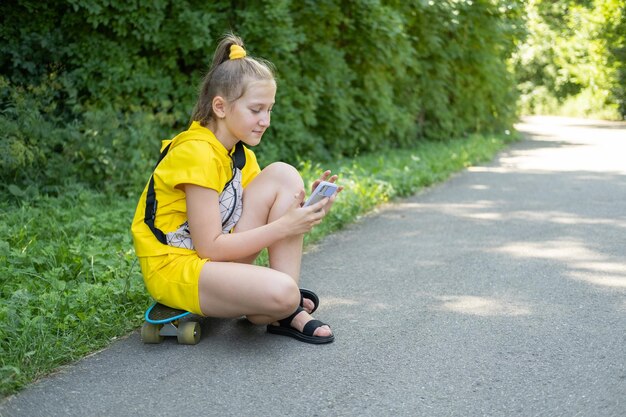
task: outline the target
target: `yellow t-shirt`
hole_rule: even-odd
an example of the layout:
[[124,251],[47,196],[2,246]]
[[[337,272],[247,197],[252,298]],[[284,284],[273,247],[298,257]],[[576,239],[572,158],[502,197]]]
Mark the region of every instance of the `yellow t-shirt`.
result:
[[[213,189],[220,193],[233,176],[233,161],[230,153],[219,141],[210,130],[194,121],[187,131],[181,133],[171,140],[163,141],[161,151],[171,142],[170,149],[153,173],[155,194],[158,204],[155,220],[155,226],[165,233],[174,232],[187,221],[185,192],[176,186],[183,184],[192,184]],[[156,256],[171,253],[187,254],[195,253],[195,250],[172,246],[160,243],[144,221],[148,185],[146,185],[138,203],[131,229],[137,257]],[[261,171],[253,151],[244,147],[247,162],[241,171],[241,183],[244,188]]]

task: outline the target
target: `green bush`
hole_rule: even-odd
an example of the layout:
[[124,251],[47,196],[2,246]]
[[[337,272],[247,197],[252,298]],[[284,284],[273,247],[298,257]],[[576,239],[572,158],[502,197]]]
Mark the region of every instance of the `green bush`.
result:
[[626,0],[577,1],[573,0],[539,0],[527,3],[527,18],[528,38],[515,55],[513,61],[519,83],[518,88],[521,94],[520,107],[522,113],[559,114],[570,116],[621,119],[626,117],[626,59]]
[[[26,88],[8,85],[5,79],[0,78],[0,89],[5,107],[0,117],[0,160],[1,176],[9,195],[18,199],[25,195],[42,194],[58,195],[66,186],[76,183],[82,183],[102,190],[113,189],[133,196],[142,188],[158,154],[158,139],[166,138],[158,120],[161,115],[141,111],[125,113],[111,108],[102,108],[84,111],[80,120],[64,122],[62,117],[54,114],[57,107],[58,84],[53,78],[35,87]],[[145,138],[157,138],[148,142]]]
[[207,68],[218,38],[230,29],[243,37],[251,55],[265,57],[276,64],[279,87],[272,127],[257,150],[262,164],[275,160],[321,160],[410,145],[423,138],[438,139],[509,126],[515,115],[514,85],[505,64],[521,34],[521,0],[460,2],[451,0],[408,2],[393,0],[321,0],[317,1],[271,0],[244,3],[210,2],[195,0],[144,2],[73,0],[66,2],[1,2],[0,11],[4,19],[0,31],[0,127],[1,156],[0,189],[13,185],[13,194],[22,192],[59,193],[66,184],[79,182],[100,189],[109,187],[121,193],[133,193],[141,189],[156,158],[161,140],[172,136],[187,125],[200,79]]

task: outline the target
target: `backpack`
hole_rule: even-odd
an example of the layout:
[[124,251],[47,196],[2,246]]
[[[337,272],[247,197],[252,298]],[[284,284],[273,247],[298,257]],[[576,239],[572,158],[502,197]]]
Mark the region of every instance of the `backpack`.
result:
[[[233,181],[236,179],[237,175],[246,164],[246,157],[244,147],[242,142],[237,142],[232,158],[233,160],[233,176],[226,184],[223,191],[220,195],[220,210],[222,213],[222,227],[224,228],[232,218],[235,212],[237,196],[236,189],[233,185]],[[144,217],[144,222],[150,229],[158,241],[165,245],[169,245],[167,235],[155,226],[155,221],[158,204],[154,187],[154,171],[150,178],[146,198],[146,205]],[[154,169],[155,171],[159,164],[167,154],[175,140],[172,140],[162,151],[156,164]],[[188,140],[197,140],[197,138],[184,138],[176,142],[176,146]],[[174,244],[173,246],[192,248],[184,245]],[[223,204],[225,209],[231,209],[224,212],[222,209]],[[186,222],[178,229],[186,227]],[[226,203],[221,202],[226,199]]]

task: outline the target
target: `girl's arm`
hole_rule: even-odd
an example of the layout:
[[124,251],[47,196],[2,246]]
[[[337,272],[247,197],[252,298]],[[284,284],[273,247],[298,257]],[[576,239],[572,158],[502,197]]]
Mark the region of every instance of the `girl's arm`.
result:
[[195,185],[185,184],[184,189],[186,195],[187,215],[192,239],[196,251],[201,258],[208,258],[214,261],[231,261],[244,258],[258,252],[276,242],[289,236],[303,234],[307,232],[315,225],[320,223],[325,214],[323,208],[329,199],[323,200],[316,204],[305,208],[300,207],[303,195],[298,199],[294,197],[294,203],[287,213],[275,221],[263,226],[248,231],[228,234],[222,234],[221,218],[219,210],[219,194],[215,190]]

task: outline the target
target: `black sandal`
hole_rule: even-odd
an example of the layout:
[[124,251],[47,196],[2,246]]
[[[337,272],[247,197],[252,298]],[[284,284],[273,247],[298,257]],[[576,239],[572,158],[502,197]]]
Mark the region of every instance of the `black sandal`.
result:
[[326,336],[314,336],[313,334],[316,329],[327,324],[325,324],[319,320],[313,319],[306,323],[302,332],[299,331],[291,326],[291,323],[294,317],[301,312],[304,311],[302,307],[298,307],[296,311],[293,314],[286,318],[278,321],[279,325],[278,326],[270,324],[266,326],[269,333],[280,335],[289,336],[306,343],[317,344],[329,343],[334,341],[334,335]]
[[301,296],[300,306],[304,308],[303,301],[305,298],[310,300],[313,302],[314,306],[312,310],[309,314],[311,314],[315,311],[316,311],[320,303],[319,298],[313,291],[306,289],[301,288],[300,290]]

